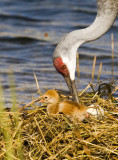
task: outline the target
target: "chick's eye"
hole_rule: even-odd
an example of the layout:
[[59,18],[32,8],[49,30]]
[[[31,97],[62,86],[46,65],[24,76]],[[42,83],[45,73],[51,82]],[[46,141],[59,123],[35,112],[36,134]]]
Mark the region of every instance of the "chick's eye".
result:
[[48,99],[48,97],[46,96],[43,98]]
[[66,67],[66,65],[62,65],[61,68],[63,71]]

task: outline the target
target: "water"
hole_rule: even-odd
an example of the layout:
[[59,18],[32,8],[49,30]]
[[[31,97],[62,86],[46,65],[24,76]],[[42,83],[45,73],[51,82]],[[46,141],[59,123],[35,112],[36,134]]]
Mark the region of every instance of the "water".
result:
[[[34,75],[34,71],[37,77],[39,85],[41,91],[44,92],[45,88],[52,89],[50,88],[62,89],[68,92],[68,89],[62,76],[57,73],[54,68],[52,62],[52,55],[57,43],[61,40],[62,37],[72,30],[84,28],[90,25],[94,21],[96,14],[96,0],[76,0],[72,1],[68,0],[26,0],[1,0],[0,3],[0,80],[3,86],[6,103],[9,107],[10,103],[10,93],[8,73],[12,70],[14,74],[16,87],[17,97],[18,101],[25,104],[32,100],[32,96],[35,97],[39,96],[36,85]],[[79,84],[77,80],[77,87],[79,91],[85,88],[91,80],[92,66],[94,57],[96,54],[97,58],[95,73],[95,83],[97,80],[99,65],[101,61],[103,64],[101,76],[101,81],[109,81],[113,78],[117,80],[118,78],[118,36],[117,32],[118,28],[118,18],[114,24],[112,28],[100,39],[90,43],[85,44],[78,50],[80,55],[80,79]],[[115,34],[114,35],[115,46],[114,61],[114,67],[112,72],[111,45],[111,33]]]

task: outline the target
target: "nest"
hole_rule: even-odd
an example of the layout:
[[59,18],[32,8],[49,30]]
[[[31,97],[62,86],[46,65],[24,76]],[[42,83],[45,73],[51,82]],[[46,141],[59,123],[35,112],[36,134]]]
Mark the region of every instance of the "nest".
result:
[[[101,160],[118,160],[118,111],[117,100],[113,97],[107,98],[109,99],[104,99],[96,94],[91,92],[92,93],[87,93],[80,96],[80,101],[86,105],[94,104],[99,105],[105,110],[105,115],[97,119],[93,116],[89,116],[84,122],[77,122],[79,121],[72,122],[66,117],[62,114],[58,115],[48,115],[45,110],[47,106],[38,106],[34,104],[31,105],[32,109],[24,110],[26,111],[21,112],[15,112],[15,117],[13,112],[7,112],[8,118],[9,116],[8,125],[6,129],[8,132],[8,127],[9,125],[9,136],[10,140],[6,141],[5,134],[5,129],[0,131],[0,141],[1,139],[0,148],[0,158],[1,160],[5,158],[9,160],[8,155],[14,159],[49,160],[92,160],[96,159]],[[14,149],[9,154],[10,148]],[[9,141],[12,145],[7,145]],[[16,119],[16,113],[18,114]]]
[[23,130],[24,143],[25,151],[27,158],[29,157],[29,152],[32,159],[49,160],[53,160],[70,159],[77,159],[81,160],[86,159],[102,159],[100,160],[107,159],[118,159],[118,121],[117,117],[118,110],[116,104],[111,103],[111,100],[107,100],[99,99],[99,103],[106,111],[104,117],[97,119],[91,116],[83,122],[71,122],[63,115],[47,115],[43,108],[36,109],[35,111],[28,111],[27,117],[24,121]]

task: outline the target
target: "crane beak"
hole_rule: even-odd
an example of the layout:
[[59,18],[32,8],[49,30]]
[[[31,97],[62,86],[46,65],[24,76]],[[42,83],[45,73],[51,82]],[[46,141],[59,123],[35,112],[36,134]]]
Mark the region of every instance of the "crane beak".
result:
[[79,103],[79,100],[77,91],[75,83],[75,80],[71,80],[69,76],[65,76],[64,78],[69,89],[73,97],[73,101],[74,100]]

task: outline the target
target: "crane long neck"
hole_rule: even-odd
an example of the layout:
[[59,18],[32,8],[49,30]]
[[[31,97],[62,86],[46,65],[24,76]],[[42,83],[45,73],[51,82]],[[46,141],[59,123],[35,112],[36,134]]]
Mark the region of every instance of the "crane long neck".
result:
[[73,31],[68,34],[67,35],[65,38],[66,46],[69,46],[69,49],[71,45],[72,49],[74,47],[77,49],[80,45],[87,42],[92,41],[99,38],[108,31],[108,30],[112,25],[113,24],[115,19],[117,15],[118,9],[118,0],[98,0],[97,2],[98,10],[96,18],[94,22],[88,27],[84,29],[78,30]]

